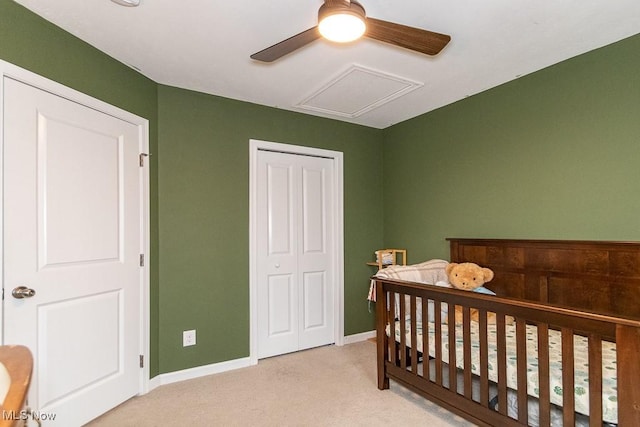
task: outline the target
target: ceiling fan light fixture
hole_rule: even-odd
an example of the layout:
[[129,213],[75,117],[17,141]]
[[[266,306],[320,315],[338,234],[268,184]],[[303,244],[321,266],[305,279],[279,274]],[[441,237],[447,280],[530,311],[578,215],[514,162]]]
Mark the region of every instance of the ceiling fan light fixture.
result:
[[327,1],[319,10],[318,29],[321,35],[328,40],[336,42],[345,43],[356,40],[362,36],[366,29],[364,8],[355,1],[347,2],[340,1],[336,2]]
[[122,6],[131,7],[136,7],[140,4],[140,0],[110,0],[113,2]]
[[[357,39],[362,36],[427,55],[436,55],[448,44],[451,39],[449,35],[437,33],[396,23],[373,18],[367,18],[364,8],[355,0],[324,0],[318,12],[318,25],[303,31],[251,55],[251,59],[263,62],[272,62],[301,48],[322,37],[335,41],[346,43]],[[332,34],[332,28],[338,30],[338,35]],[[345,31],[345,27],[352,29]]]

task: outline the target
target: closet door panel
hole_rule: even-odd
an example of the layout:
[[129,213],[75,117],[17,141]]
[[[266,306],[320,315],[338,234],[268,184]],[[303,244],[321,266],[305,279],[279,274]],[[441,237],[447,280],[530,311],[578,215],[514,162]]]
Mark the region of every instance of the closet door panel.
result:
[[301,215],[299,241],[299,274],[302,279],[302,293],[300,303],[300,318],[299,337],[301,349],[334,343],[333,306],[333,255],[329,249],[333,247],[331,230],[333,226],[332,210],[333,190],[333,160],[315,157],[305,157],[300,159],[301,177],[301,189],[300,193]]
[[283,158],[276,152],[259,152],[258,171],[259,176],[258,189],[258,205],[260,210],[257,241],[259,254],[258,271],[258,341],[259,359],[298,350],[299,307],[297,239],[298,221],[297,195],[299,186],[297,182],[299,172],[289,158]]

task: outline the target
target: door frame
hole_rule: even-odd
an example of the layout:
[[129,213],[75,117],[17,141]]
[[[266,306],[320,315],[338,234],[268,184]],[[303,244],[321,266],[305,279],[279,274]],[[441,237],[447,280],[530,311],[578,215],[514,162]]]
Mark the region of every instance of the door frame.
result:
[[[4,168],[4,110],[4,78],[10,78],[39,89],[135,125],[138,130],[139,137],[142,141],[142,153],[149,153],[149,124],[148,120],[39,75],[10,63],[0,60],[0,236],[4,236]],[[150,325],[150,293],[150,234],[149,169],[147,161],[145,167],[139,168],[141,217],[140,218],[140,248],[141,254],[145,254],[144,266],[140,268],[139,286],[140,290],[140,349],[140,353],[144,358],[144,368],[140,368],[138,394],[144,394],[149,391]],[[0,339],[4,344],[4,298],[0,308]],[[5,289],[3,263],[0,263],[0,280],[4,294]],[[3,244],[0,244],[0,260],[4,260]]]
[[334,198],[334,225],[331,231],[334,236],[333,260],[335,281],[334,298],[334,334],[335,344],[339,346],[344,345],[344,241],[343,164],[343,152],[251,139],[249,143],[249,236],[249,261],[250,269],[249,273],[250,319],[250,364],[258,364],[258,327],[257,274],[257,220],[258,216],[257,207],[257,179],[258,151],[263,150],[298,155],[303,155],[329,158],[334,161],[334,183],[335,187]]

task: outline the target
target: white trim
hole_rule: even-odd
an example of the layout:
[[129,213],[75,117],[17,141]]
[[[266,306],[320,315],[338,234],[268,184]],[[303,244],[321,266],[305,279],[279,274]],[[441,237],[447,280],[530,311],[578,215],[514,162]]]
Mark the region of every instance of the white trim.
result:
[[[141,270],[141,276],[140,313],[141,317],[140,328],[141,345],[140,352],[144,359],[144,362],[139,384],[139,394],[145,394],[149,392],[150,361],[150,276],[151,254],[150,235],[151,237],[150,222],[150,161],[151,157],[150,155],[145,158],[145,166],[140,168],[140,176],[141,182],[140,197],[142,201],[141,224],[141,232],[142,232],[140,244],[142,254],[144,254],[144,265]],[[151,154],[149,148],[149,122],[145,119],[141,119],[145,122],[138,126],[141,133],[142,145],[142,153]]]
[[372,338],[376,338],[377,335],[375,330],[371,330],[373,331],[369,331],[351,335],[347,336],[344,337],[344,344],[346,345],[364,341],[368,340]]
[[151,380],[155,389],[160,386],[201,377],[225,372],[247,367],[254,365],[251,361],[249,357],[242,358],[206,365],[172,372],[158,375]]
[[258,150],[266,150],[297,154],[319,156],[330,158],[334,160],[334,181],[336,186],[334,206],[334,213],[335,223],[333,232],[335,237],[335,256],[334,260],[336,285],[334,295],[334,332],[335,344],[339,346],[344,345],[344,239],[343,196],[344,192],[343,175],[343,152],[308,147],[250,139],[249,144],[249,199],[250,213],[249,234],[250,240],[249,244],[250,264],[249,274],[250,286],[250,354],[249,358],[252,364],[257,364],[258,360],[257,279],[256,231],[257,227],[257,156]]
[[147,393],[152,391],[158,387],[162,385],[161,380],[161,375],[157,375],[149,380],[148,382],[148,386]]
[[[251,357],[246,357],[217,363],[161,374],[153,378],[149,382],[149,391],[162,386],[173,383],[188,380],[199,378],[205,376],[217,374],[256,365],[258,360],[253,361]],[[376,336],[376,331],[374,330],[344,337],[344,345],[365,341]]]
[[[2,157],[4,140],[4,114],[3,110],[4,102],[4,81],[5,77],[16,80],[76,103],[80,104],[130,123],[138,127],[142,141],[142,146],[147,153],[149,146],[149,124],[148,120],[85,94],[5,61],[0,60],[0,221],[0,236],[3,235],[2,224],[4,223],[2,202],[4,199],[3,192],[3,161]],[[150,241],[149,204],[149,167],[143,167],[140,172],[140,178],[142,182],[140,198],[142,208],[140,245],[145,254],[145,265],[141,272],[140,343],[141,343],[140,354],[144,355],[145,367],[140,372],[139,393],[143,394],[149,391],[149,361],[150,349],[149,285],[150,269],[149,265]],[[3,308],[4,304],[0,304],[0,328],[4,339]],[[1,241],[0,244],[0,260],[4,260]],[[0,280],[3,280],[4,274],[0,274]]]

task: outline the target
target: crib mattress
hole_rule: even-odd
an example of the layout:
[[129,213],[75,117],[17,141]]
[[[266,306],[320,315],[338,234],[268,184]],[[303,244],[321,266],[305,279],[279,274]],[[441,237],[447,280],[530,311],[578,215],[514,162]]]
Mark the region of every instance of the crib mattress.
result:
[[[603,420],[610,423],[617,423],[616,358],[615,343],[603,341],[602,346],[603,367],[602,372]],[[574,379],[575,409],[578,413],[589,415],[588,376],[588,339],[577,334],[574,338],[575,381]],[[549,361],[551,396],[550,401],[561,407],[563,394],[561,364],[561,335],[559,331],[549,330]],[[528,395],[539,398],[537,351],[537,328],[531,324],[526,326],[527,356],[527,387]],[[506,325],[507,387],[517,390],[516,325]],[[496,326],[489,324],[488,329],[488,375],[490,381],[497,382],[498,377],[497,366],[497,338]],[[471,370],[476,375],[480,375],[479,329],[477,322],[471,322]],[[463,368],[462,325],[456,325],[456,362],[459,368]],[[442,361],[449,361],[448,325],[442,324]],[[429,353],[431,357],[435,357],[435,322],[428,322]],[[423,349],[423,335],[422,326],[418,324],[416,332],[417,349]],[[411,347],[411,336],[410,321],[406,320],[406,344]],[[400,342],[400,322],[395,322],[395,340]],[[386,332],[389,334],[389,325]]]

